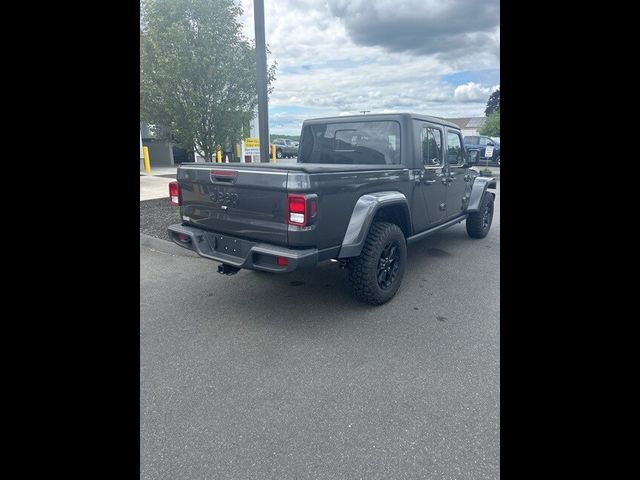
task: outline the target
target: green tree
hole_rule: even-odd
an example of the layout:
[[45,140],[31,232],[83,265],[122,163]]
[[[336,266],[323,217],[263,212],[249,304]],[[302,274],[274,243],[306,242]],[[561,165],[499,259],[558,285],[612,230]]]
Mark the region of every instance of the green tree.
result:
[[273,143],[274,140],[279,139],[287,139],[295,141],[299,141],[300,139],[300,135],[289,135],[273,133],[270,133],[270,143]]
[[496,112],[487,116],[487,117],[481,128],[479,130],[480,135],[494,136],[500,136],[500,112]]
[[[243,10],[232,0],[141,0],[140,40],[140,119],[145,122],[162,126],[170,140],[188,149],[193,149],[209,162],[214,158],[217,144],[224,146],[229,142],[242,136],[257,104],[255,48],[241,33],[241,26],[237,20]],[[275,64],[268,69],[268,81],[270,85],[275,77]]]
[[487,116],[491,114],[496,112],[500,112],[500,90],[499,88],[491,94],[488,100],[487,105],[485,111],[485,115]]

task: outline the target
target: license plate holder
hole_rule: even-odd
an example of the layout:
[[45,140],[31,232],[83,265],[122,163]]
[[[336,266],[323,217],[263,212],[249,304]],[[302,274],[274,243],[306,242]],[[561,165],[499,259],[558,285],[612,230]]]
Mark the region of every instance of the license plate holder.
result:
[[219,234],[215,234],[214,239],[214,250],[217,252],[239,257],[243,257],[243,243],[241,240],[231,237]]

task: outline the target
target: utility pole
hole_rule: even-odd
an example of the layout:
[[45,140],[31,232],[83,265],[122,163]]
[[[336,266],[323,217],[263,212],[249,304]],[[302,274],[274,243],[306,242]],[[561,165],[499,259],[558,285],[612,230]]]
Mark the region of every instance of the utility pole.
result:
[[254,14],[255,32],[256,54],[256,75],[258,99],[258,113],[259,127],[260,149],[260,162],[269,162],[269,145],[270,143],[268,123],[267,71],[266,51],[265,32],[264,9],[264,0],[254,0]]
[[369,110],[364,110],[359,112],[363,114],[363,115],[370,112]]

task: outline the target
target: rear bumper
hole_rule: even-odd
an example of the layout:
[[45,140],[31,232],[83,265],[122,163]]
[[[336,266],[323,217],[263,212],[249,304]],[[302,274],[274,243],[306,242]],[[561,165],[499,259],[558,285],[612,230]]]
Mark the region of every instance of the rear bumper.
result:
[[[262,270],[277,273],[290,272],[302,268],[314,267],[318,262],[318,250],[314,248],[306,249],[294,249],[252,241],[241,238],[204,230],[179,224],[168,226],[168,233],[173,242],[182,247],[193,251],[203,257],[242,269]],[[276,257],[284,257],[289,261],[287,266],[277,266]],[[185,240],[180,240],[180,235],[184,236]]]

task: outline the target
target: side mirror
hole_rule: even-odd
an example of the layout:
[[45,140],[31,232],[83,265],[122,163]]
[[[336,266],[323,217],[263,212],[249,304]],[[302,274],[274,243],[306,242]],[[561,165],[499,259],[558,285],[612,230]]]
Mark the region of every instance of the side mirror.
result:
[[493,142],[489,142],[488,141],[487,146],[495,146]]

